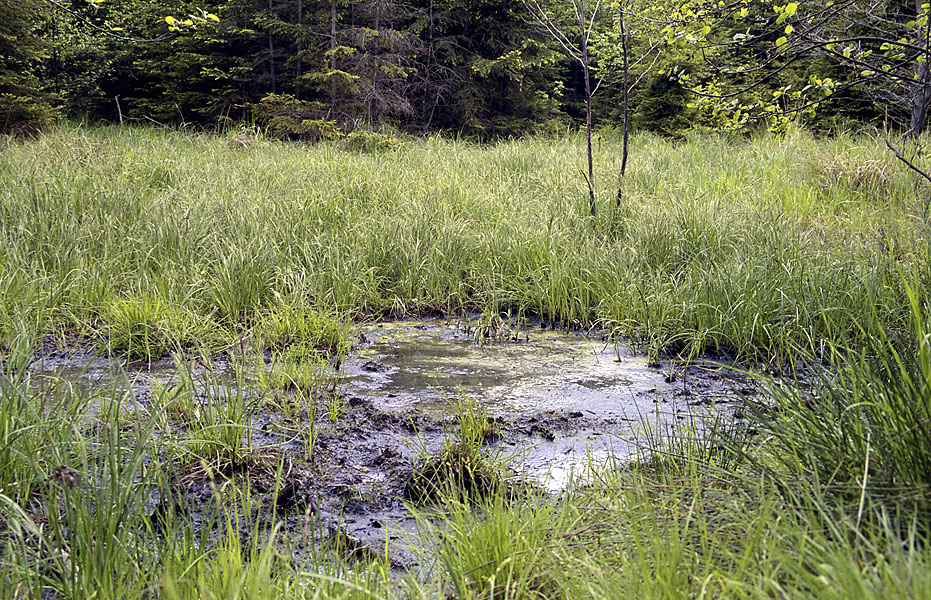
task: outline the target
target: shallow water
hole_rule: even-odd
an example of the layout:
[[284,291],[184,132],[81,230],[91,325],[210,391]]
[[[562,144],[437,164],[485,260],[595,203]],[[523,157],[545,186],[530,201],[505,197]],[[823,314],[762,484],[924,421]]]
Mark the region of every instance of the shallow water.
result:
[[[646,435],[658,428],[684,423],[699,429],[711,403],[723,408],[732,392],[726,378],[712,371],[694,370],[679,373],[675,381],[669,381],[673,367],[650,368],[646,357],[618,344],[583,335],[532,327],[514,333],[509,341],[487,341],[478,345],[473,337],[474,321],[427,320],[382,322],[359,327],[360,341],[342,366],[336,391],[348,398],[362,398],[378,410],[398,413],[410,411],[447,424],[455,416],[460,399],[467,399],[502,423],[503,435],[493,449],[510,460],[521,473],[554,491],[566,487],[572,475],[586,472],[589,466],[633,457],[642,452]],[[53,352],[37,358],[31,368],[34,374],[59,376],[89,386],[125,381],[144,399],[153,386],[178,380],[178,367],[171,358],[152,362],[111,359],[86,351]],[[193,379],[203,382],[209,374],[213,391],[236,384],[229,361],[216,359],[209,370],[195,361],[190,366]]]
[[[553,491],[565,488],[574,475],[584,475],[591,466],[600,466],[609,461],[625,461],[643,452],[646,431],[683,422],[699,428],[712,398],[721,408],[730,390],[719,377],[691,382],[685,376],[670,382],[668,363],[665,369],[649,368],[647,358],[619,345],[583,335],[537,328],[521,331],[513,340],[476,344],[467,324],[435,320],[381,323],[363,328],[362,336],[366,341],[345,364],[341,388],[347,395],[364,397],[384,411],[417,411],[438,419],[454,417],[459,398],[466,398],[505,423],[539,414],[537,421],[523,427],[525,434],[503,439],[497,446],[502,454],[514,457],[513,465],[524,475]],[[701,383],[701,392],[693,391],[694,383]]]
[[665,373],[647,367],[646,357],[634,355],[627,349],[582,336],[547,330],[535,330],[522,333],[517,340],[476,344],[472,336],[457,326],[439,322],[395,322],[366,327],[363,334],[369,341],[345,364],[343,388],[347,394],[370,396],[381,408],[392,410],[414,409],[439,417],[450,416],[460,395],[471,399],[491,414],[504,416],[543,411],[580,411],[591,415],[630,417],[654,410],[636,399],[639,392],[675,389],[675,385],[665,382]]
[[[658,433],[684,426],[700,433],[709,416],[729,418],[734,391],[728,368],[709,364],[648,366],[646,357],[598,338],[533,327],[519,332],[508,341],[487,341],[479,346],[473,338],[474,322],[438,320],[379,322],[358,327],[359,343],[332,378],[345,412],[332,422],[323,406],[332,396],[315,396],[318,407],[311,426],[306,413],[286,415],[262,402],[269,396],[279,400],[296,393],[292,390],[261,390],[256,382],[256,370],[271,368],[262,354],[234,359],[225,353],[204,361],[183,361],[201,401],[222,402],[233,393],[251,402],[245,439],[256,451],[290,455],[304,464],[300,488],[317,502],[321,522],[379,553],[387,549],[399,566],[417,564],[417,541],[409,542],[415,521],[402,499],[407,481],[424,457],[439,452],[448,437],[455,435],[457,406],[465,397],[494,419],[496,435],[483,450],[507,463],[512,473],[555,494],[605,465],[622,464],[646,453]],[[37,381],[61,378],[92,389],[133,390],[125,398],[146,407],[158,386],[169,385],[181,377],[175,360],[167,359],[149,363],[110,359],[84,350],[55,351],[36,358],[30,369]],[[300,433],[312,427],[318,439],[311,458],[306,458]]]

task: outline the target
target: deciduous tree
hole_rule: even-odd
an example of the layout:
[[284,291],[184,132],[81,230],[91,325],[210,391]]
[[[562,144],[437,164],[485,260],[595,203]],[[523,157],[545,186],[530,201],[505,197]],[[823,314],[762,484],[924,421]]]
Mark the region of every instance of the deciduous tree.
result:
[[835,94],[855,90],[872,102],[881,104],[891,117],[903,124],[910,136],[918,136],[924,129],[931,100],[931,78],[928,67],[930,5],[919,0],[804,0],[782,4],[775,0],[733,0],[729,2],[710,0],[688,0],[666,16],[666,31],[669,41],[690,44],[692,55],[704,57],[712,77],[697,82],[685,74],[682,81],[710,100],[731,100],[751,90],[772,84],[783,73],[806,61],[818,60],[844,70],[840,78],[812,71],[804,85],[793,88],[784,85],[774,91],[773,96],[778,102],[731,105],[746,115],[754,112],[770,116],[807,110]]

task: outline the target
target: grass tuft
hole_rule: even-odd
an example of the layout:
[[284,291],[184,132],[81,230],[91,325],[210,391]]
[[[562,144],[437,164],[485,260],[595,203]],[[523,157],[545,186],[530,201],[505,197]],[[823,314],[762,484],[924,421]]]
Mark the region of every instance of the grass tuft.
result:
[[485,411],[470,399],[461,397],[457,401],[456,429],[444,436],[443,447],[436,456],[424,453],[421,464],[412,474],[404,492],[408,498],[421,503],[437,501],[451,495],[461,498],[479,498],[493,494],[506,485],[503,474],[507,462],[500,456],[484,448],[485,441],[493,435],[493,423]]

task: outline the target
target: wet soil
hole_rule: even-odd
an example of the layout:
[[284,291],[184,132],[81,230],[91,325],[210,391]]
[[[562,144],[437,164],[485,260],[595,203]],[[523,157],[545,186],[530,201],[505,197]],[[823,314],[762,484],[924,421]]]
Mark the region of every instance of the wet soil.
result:
[[[383,556],[386,550],[394,567],[416,569],[421,539],[406,489],[414,472],[454,437],[458,401],[466,397],[491,418],[493,430],[482,450],[506,466],[507,477],[549,494],[558,493],[595,466],[622,465],[646,453],[647,440],[677,424],[700,430],[710,418],[732,419],[742,397],[754,390],[728,366],[701,360],[685,365],[665,360],[651,367],[645,357],[599,337],[540,328],[510,329],[499,339],[476,336],[476,322],[436,319],[377,323],[360,327],[355,350],[332,376],[331,384],[313,394],[313,449],[308,459],[305,431],[311,426],[307,408],[285,411],[275,408],[299,392],[292,390],[249,390],[248,459],[239,465],[222,465],[215,474],[193,467],[179,477],[179,487],[194,506],[206,504],[212,489],[210,477],[244,478],[285,523],[284,531],[297,558],[313,563],[318,545],[328,541],[353,555]],[[36,378],[62,378],[91,387],[119,381],[132,390],[132,401],[143,408],[151,404],[154,386],[170,385],[180,377],[175,361],[167,359],[149,363],[107,359],[86,348],[44,352],[30,368]],[[226,353],[213,357],[209,366],[194,360],[189,367],[193,381],[212,381],[200,394],[217,399],[251,378],[234,377],[234,364],[242,360]]]

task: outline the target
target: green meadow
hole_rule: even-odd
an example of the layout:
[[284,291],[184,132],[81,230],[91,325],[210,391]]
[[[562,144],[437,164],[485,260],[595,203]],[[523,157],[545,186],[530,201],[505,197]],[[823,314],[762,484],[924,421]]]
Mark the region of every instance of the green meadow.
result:
[[[133,127],[94,128],[65,125],[31,139],[0,139],[0,598],[931,598],[931,329],[928,325],[929,246],[927,188],[894,159],[879,137],[845,134],[820,139],[800,131],[745,139],[706,135],[675,141],[642,134],[632,137],[629,170],[619,199],[620,136],[605,130],[595,139],[597,217],[590,218],[582,136],[504,141],[489,146],[449,139],[398,140],[373,136],[309,145],[268,140],[256,130],[225,135]],[[423,570],[400,574],[383,556],[352,553],[338,543],[314,546],[311,560],[295,559],[296,535],[243,477],[228,477],[229,465],[248,465],[279,482],[289,457],[252,451],[242,439],[252,426],[251,398],[290,384],[308,406],[293,411],[312,423],[315,410],[339,420],[342,409],[317,366],[347,354],[358,322],[436,314],[535,317],[559,327],[593,329],[648,354],[685,363],[699,357],[735,361],[757,375],[766,399],[748,403],[742,425],[723,421],[701,434],[682,426],[658,433],[640,462],[592,469],[584,481],[556,497],[499,483],[484,448],[486,419],[464,404],[430,501],[412,502],[426,539]],[[92,388],[37,375],[26,367],[43,352],[76,347],[150,361],[172,355],[187,378],[136,406],[126,376]],[[264,381],[195,382],[191,364],[243,348],[267,351],[283,366]],[[177,486],[199,474],[209,479],[210,498],[194,516]],[[456,485],[480,471],[490,482],[481,494],[464,494]],[[313,431],[306,430],[303,460],[314,456]],[[153,497],[173,499],[167,512],[152,511]],[[190,400],[198,393],[214,400],[196,408]]]

